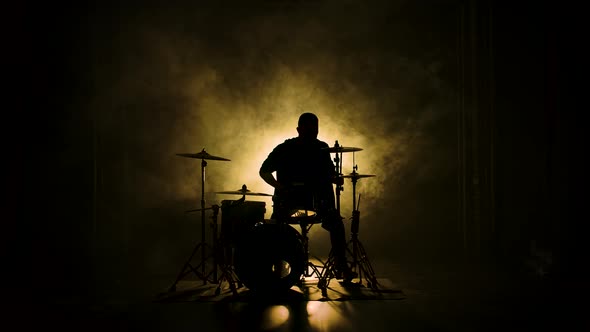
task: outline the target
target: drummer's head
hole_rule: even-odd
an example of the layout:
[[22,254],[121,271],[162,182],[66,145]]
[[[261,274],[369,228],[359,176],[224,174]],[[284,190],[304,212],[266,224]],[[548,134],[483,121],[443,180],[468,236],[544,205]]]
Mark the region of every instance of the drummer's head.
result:
[[319,121],[316,115],[312,113],[302,113],[299,118],[297,130],[299,134],[299,137],[306,138],[317,138],[319,130]]

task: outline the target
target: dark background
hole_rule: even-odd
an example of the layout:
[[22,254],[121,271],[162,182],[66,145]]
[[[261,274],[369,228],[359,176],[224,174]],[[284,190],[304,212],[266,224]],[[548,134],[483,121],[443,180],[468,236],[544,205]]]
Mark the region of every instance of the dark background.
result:
[[[70,3],[14,5],[7,10],[5,55],[10,99],[16,105],[3,122],[4,163],[3,242],[11,284],[34,283],[49,297],[97,295],[104,285],[129,284],[136,278],[175,274],[199,235],[199,223],[188,223],[180,211],[194,206],[179,184],[193,170],[173,165],[179,161],[168,157],[180,149],[198,152],[205,143],[221,152],[237,151],[224,142],[235,137],[226,134],[246,121],[250,130],[292,120],[301,110],[310,109],[321,113],[319,117],[348,125],[344,138],[352,126],[359,142],[378,145],[364,169],[383,175],[369,196],[363,237],[372,256],[393,261],[495,260],[535,278],[528,262],[552,258],[546,267],[552,277],[569,280],[580,276],[583,234],[578,212],[583,212],[586,178],[583,160],[582,106],[575,104],[577,68],[575,58],[577,22],[571,18],[575,8],[538,1],[495,3],[484,1],[397,1],[393,2],[265,1],[236,4],[230,1],[153,4]],[[322,95],[306,95],[274,111],[264,112],[281,103],[281,97],[264,90],[273,84],[290,85],[289,79],[275,79],[286,67],[295,78],[304,77],[323,89]],[[216,72],[213,87],[198,89],[199,99],[230,100],[227,104],[217,103],[214,115],[180,90],[195,78],[206,77],[207,70]],[[341,100],[355,110],[321,108],[336,105]],[[222,118],[226,122],[211,130],[211,116]],[[219,175],[212,174],[212,184],[225,184]],[[213,142],[206,135],[225,132]]]

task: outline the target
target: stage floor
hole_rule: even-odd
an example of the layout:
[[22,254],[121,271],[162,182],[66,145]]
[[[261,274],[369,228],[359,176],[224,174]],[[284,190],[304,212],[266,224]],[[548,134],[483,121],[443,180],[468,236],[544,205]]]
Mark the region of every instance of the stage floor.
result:
[[102,289],[94,288],[94,296],[55,299],[47,298],[47,294],[37,293],[30,299],[22,299],[3,312],[10,313],[9,319],[17,322],[22,330],[54,327],[63,331],[314,331],[502,331],[510,330],[533,331],[553,330],[555,326],[562,330],[579,330],[581,324],[589,324],[578,316],[582,308],[572,302],[559,302],[563,297],[552,290],[503,270],[492,264],[436,263],[396,263],[385,261],[374,261],[373,265],[379,281],[392,291],[385,297],[362,298],[342,295],[335,280],[331,284],[335,290],[329,300],[297,296],[301,291],[294,285],[292,298],[283,298],[278,301],[259,300],[245,296],[236,301],[227,296],[198,299],[203,287],[193,283],[182,282],[186,295],[163,301],[159,297],[174,281],[175,275],[146,278],[137,278]]

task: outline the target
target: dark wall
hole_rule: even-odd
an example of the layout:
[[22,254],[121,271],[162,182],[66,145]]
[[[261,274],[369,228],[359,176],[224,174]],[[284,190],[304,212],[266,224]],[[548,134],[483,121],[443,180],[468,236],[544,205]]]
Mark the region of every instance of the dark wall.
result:
[[77,106],[81,100],[88,99],[90,88],[79,71],[80,62],[87,59],[84,46],[85,8],[72,4],[67,5],[23,3],[10,8],[7,13],[13,20],[8,28],[14,41],[9,54],[8,70],[12,74],[10,84],[12,89],[9,98],[14,104],[14,110],[5,124],[3,139],[6,145],[6,160],[10,170],[3,175],[8,180],[7,197],[12,197],[6,211],[12,232],[4,233],[9,244],[7,252],[14,264],[8,271],[11,289],[19,293],[34,290],[45,291],[49,295],[59,291],[65,294],[84,293],[85,277],[90,270],[90,247],[88,243],[92,212],[92,135],[88,114]]
[[543,242],[546,235],[550,233],[549,206],[551,188],[549,163],[552,157],[550,142],[554,124],[550,118],[550,112],[554,112],[547,103],[547,94],[556,93],[548,88],[549,70],[549,55],[548,34],[551,28],[546,9],[542,5],[532,6],[528,3],[495,6],[494,19],[495,27],[493,40],[495,44],[495,79],[496,144],[494,148],[496,168],[497,238],[500,250],[507,256],[519,259],[529,251],[530,241],[534,240]]
[[[128,7],[71,4],[59,7],[32,4],[14,9],[16,17],[23,17],[13,23],[22,38],[14,38],[16,49],[11,58],[17,66],[9,66],[14,75],[15,101],[20,107],[12,126],[5,121],[4,140],[8,157],[7,196],[8,229],[15,235],[6,238],[8,256],[15,257],[11,280],[43,278],[45,291],[77,293],[91,291],[89,280],[99,273],[95,270],[96,248],[116,247],[120,257],[110,257],[113,264],[127,264],[134,258],[124,256],[127,234],[120,232],[103,234],[98,245],[93,234],[97,215],[107,216],[109,211],[98,209],[95,199],[93,146],[97,143],[93,131],[92,114],[82,106],[96,96],[93,76],[83,71],[89,64],[101,62],[89,46],[88,36],[103,36],[105,46]],[[569,240],[576,234],[569,207],[580,204],[580,182],[570,163],[578,160],[579,135],[573,129],[577,121],[572,119],[560,84],[566,44],[560,45],[563,29],[551,24],[550,10],[531,2],[494,6],[494,21],[495,143],[495,228],[494,239],[486,245],[505,256],[527,256],[531,240],[537,240],[540,247],[560,253],[564,260],[573,252],[577,242]],[[408,224],[408,231],[413,232],[403,246],[421,251],[427,256],[444,247],[454,254],[461,254],[461,235],[454,218],[426,232],[417,224]],[[434,202],[437,198],[430,189],[446,192],[445,188],[427,184],[421,192],[418,188],[406,202],[414,201],[417,221],[428,212],[414,198],[426,199]],[[454,179],[441,179],[443,185],[454,185]],[[427,247],[423,236],[438,243]],[[443,73],[452,81],[455,73]],[[447,206],[450,215],[457,207]],[[416,12],[419,7],[407,5]]]
[[543,257],[550,257],[550,269],[557,274],[575,267],[582,251],[581,230],[577,215],[583,211],[580,198],[588,178],[581,170],[582,131],[583,123],[576,101],[579,96],[576,78],[579,69],[575,51],[579,30],[575,28],[576,23],[575,6],[547,2],[540,4],[520,3],[494,4],[494,12],[496,28],[494,37],[495,49],[496,136],[497,140],[494,150],[496,155],[496,237],[498,253],[510,261],[541,262]]

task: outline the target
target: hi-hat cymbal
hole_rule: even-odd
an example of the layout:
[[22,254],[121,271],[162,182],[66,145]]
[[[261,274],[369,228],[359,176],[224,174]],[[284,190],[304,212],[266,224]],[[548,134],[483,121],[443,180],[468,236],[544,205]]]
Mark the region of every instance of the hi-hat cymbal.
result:
[[259,196],[272,196],[272,195],[264,193],[251,192],[251,191],[247,189],[246,185],[243,185],[241,189],[234,191],[224,191],[216,192],[214,193],[221,194],[225,194],[240,195]]
[[337,146],[339,147],[334,147],[322,148],[322,150],[327,150],[332,153],[349,152],[354,152],[364,150],[361,148],[353,147],[349,147]]
[[346,178],[356,179],[360,178],[375,177],[376,175],[363,174],[355,173],[354,172],[347,175],[344,175],[341,177]]
[[205,151],[205,149],[198,153],[177,153],[176,155],[183,157],[199,159],[212,160],[230,161],[230,159],[228,159],[216,156],[211,155]]

